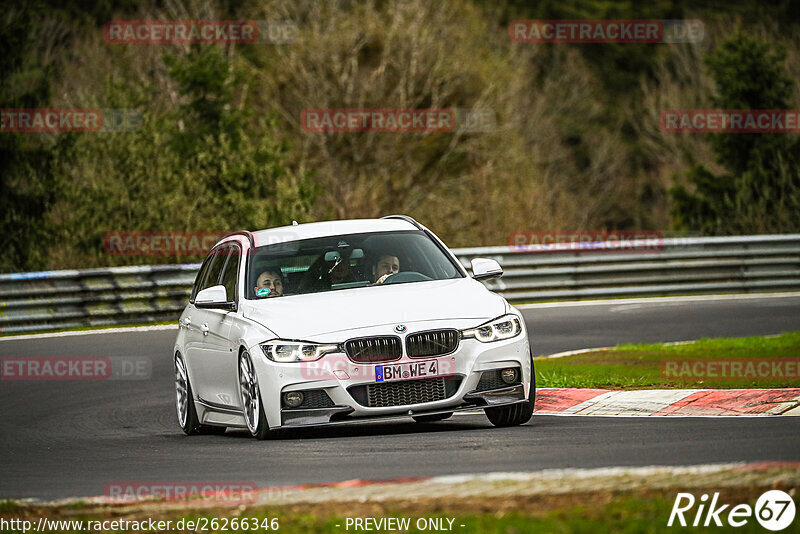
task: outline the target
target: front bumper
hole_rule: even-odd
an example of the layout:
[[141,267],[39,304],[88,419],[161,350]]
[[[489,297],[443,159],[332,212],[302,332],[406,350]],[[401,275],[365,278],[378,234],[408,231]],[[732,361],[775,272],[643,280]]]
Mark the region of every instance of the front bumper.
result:
[[425,416],[475,410],[489,407],[508,406],[527,401],[523,383],[508,387],[494,390],[482,391],[473,391],[463,396],[466,403],[452,408],[425,410],[409,410],[405,413],[375,417],[368,416],[360,417],[348,417],[355,410],[350,406],[335,406],[328,408],[304,409],[282,409],[282,424],[280,428],[312,427],[345,425],[359,423],[373,423],[407,419],[413,417]]
[[[440,376],[444,368],[446,376],[459,379],[457,389],[445,398],[428,402],[387,406],[368,406],[353,393],[354,388],[376,383],[375,370],[376,364],[353,363],[346,356],[329,354],[316,362],[289,364],[276,363],[264,357],[254,358],[261,388],[263,404],[270,428],[330,425],[380,421],[514,404],[530,398],[531,362],[527,336],[524,332],[515,338],[491,343],[482,343],[474,339],[462,339],[456,351],[443,356],[427,358],[409,358],[405,355],[391,364],[435,360],[439,362]],[[302,409],[281,407],[281,396],[285,391],[323,390],[332,401],[330,406]],[[502,369],[516,366],[521,372],[520,384],[478,391],[482,372]],[[260,353],[260,348],[253,347],[250,354]]]

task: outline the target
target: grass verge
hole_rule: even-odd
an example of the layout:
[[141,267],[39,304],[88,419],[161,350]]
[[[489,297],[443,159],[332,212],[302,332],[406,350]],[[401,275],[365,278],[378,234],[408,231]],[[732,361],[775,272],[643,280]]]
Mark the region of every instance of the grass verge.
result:
[[[610,350],[601,350],[553,359],[539,358],[535,360],[538,387],[567,387],[613,389],[666,388],[760,388],[799,387],[797,360],[800,356],[800,332],[790,332],[778,336],[758,337],[705,339],[690,343],[677,345],[661,344],[625,344]],[[758,365],[766,360],[782,360],[783,376],[773,376],[774,368],[771,364],[765,377]],[[730,367],[724,372],[724,362],[741,361],[740,372],[733,378]],[[703,361],[702,365],[695,366],[694,361]],[[790,365],[786,359],[794,359],[795,363]]]

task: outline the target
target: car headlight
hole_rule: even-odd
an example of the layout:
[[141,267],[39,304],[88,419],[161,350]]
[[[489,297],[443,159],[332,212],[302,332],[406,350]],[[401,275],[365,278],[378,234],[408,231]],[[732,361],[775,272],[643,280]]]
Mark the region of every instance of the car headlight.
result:
[[522,332],[522,326],[518,316],[511,314],[507,314],[477,327],[463,330],[461,333],[463,338],[473,338],[485,343],[512,338],[518,335]]
[[335,344],[318,344],[309,342],[305,342],[278,340],[272,340],[259,344],[267,358],[274,361],[283,363],[312,361],[317,360],[326,354],[333,352],[340,352],[339,346]]

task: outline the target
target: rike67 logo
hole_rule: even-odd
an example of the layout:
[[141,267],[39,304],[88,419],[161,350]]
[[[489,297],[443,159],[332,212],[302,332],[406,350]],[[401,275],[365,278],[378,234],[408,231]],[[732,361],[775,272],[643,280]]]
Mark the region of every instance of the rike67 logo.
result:
[[[794,520],[796,512],[795,504],[791,496],[782,490],[770,490],[760,496],[753,507],[747,504],[740,504],[733,506],[719,503],[719,493],[714,493],[710,503],[708,494],[703,494],[698,501],[691,493],[678,493],[666,526],[699,527],[719,526],[740,527],[745,525],[754,517],[761,526],[772,531],[780,531],[791,525]],[[697,509],[693,509],[697,503]]]

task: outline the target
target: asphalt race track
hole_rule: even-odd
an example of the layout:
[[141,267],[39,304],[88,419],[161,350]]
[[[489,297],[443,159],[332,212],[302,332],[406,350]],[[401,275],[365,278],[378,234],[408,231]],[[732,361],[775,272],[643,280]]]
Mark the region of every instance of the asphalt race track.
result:
[[[152,331],[10,340],[0,340],[0,356],[146,356],[153,359],[153,378],[139,381],[0,381],[0,474],[0,498],[33,498],[51,500],[65,497],[103,495],[107,483],[145,481],[254,481],[261,487],[354,479],[379,479],[477,472],[538,470],[547,468],[690,464],[747,461],[800,461],[800,417],[718,418],[636,418],[535,416],[527,426],[495,430],[482,415],[463,415],[435,424],[396,423],[299,431],[259,443],[243,432],[230,431],[224,436],[184,436],[175,418],[171,351],[176,331]],[[800,329],[800,296],[716,300],[710,297],[685,301],[660,301],[529,308],[524,311],[535,355],[626,342],[678,341],[706,337],[761,335]]]

